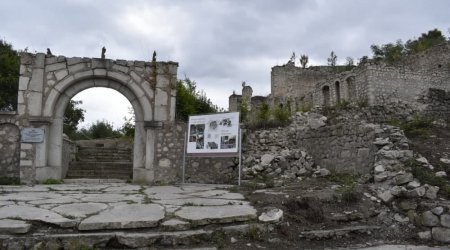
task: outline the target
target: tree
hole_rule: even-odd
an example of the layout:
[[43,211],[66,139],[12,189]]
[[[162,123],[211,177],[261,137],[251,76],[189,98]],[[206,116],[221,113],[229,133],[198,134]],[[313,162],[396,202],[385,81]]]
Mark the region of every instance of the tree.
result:
[[264,101],[258,110],[257,114],[257,118],[259,122],[265,122],[269,121],[270,117],[270,109],[269,105],[265,102]]
[[198,91],[196,87],[196,82],[191,80],[187,77],[183,80],[179,80],[176,86],[177,90],[176,109],[176,117],[180,120],[187,121],[190,115],[212,113],[216,113],[222,110],[213,104],[203,91]]
[[328,61],[328,65],[332,67],[336,66],[337,60],[337,55],[333,52],[335,51],[331,51],[330,56],[327,60]]
[[416,54],[424,51],[436,45],[441,44],[446,42],[447,40],[443,35],[441,31],[435,29],[422,34],[418,39],[411,39],[404,43],[400,40],[395,43],[389,43],[382,45],[372,45],[371,48],[373,54],[373,58],[377,60],[383,61],[387,63],[394,63],[400,61],[404,56]]
[[354,66],[354,61],[352,57],[347,57],[346,60],[346,66],[347,70],[349,70],[353,68]]
[[421,37],[415,40],[408,40],[405,44],[405,49],[407,54],[413,54],[418,53],[424,51],[429,48],[442,43],[446,42],[446,38],[445,38],[440,30],[434,29],[435,30],[431,30],[426,33],[422,33]]
[[88,130],[89,136],[91,139],[110,138],[117,138],[121,137],[121,133],[119,131],[115,130],[114,129],[112,123],[109,122],[105,120],[101,121],[97,120],[96,123],[92,124]]
[[68,137],[73,139],[77,130],[79,123],[84,121],[84,116],[85,110],[76,106],[82,104],[82,101],[78,101],[70,100],[65,110],[64,116],[63,119],[63,131]]
[[294,63],[295,63],[296,57],[295,52],[293,52],[289,61],[289,62]]
[[134,138],[135,130],[135,116],[134,111],[132,107],[129,107],[129,111],[127,112],[132,116],[130,117],[125,116],[124,118],[125,122],[122,127],[121,130],[121,132],[125,137]]
[[19,77],[20,59],[17,52],[13,49],[12,45],[0,39],[0,104],[0,111],[12,111],[17,109],[17,103],[18,83]]
[[404,48],[405,48],[403,43],[401,40],[397,40],[396,44],[391,43],[385,44],[381,46],[375,45],[371,45],[371,49],[374,55],[373,58],[377,60],[382,60],[388,63],[394,63],[398,61],[403,57],[404,53]]
[[303,69],[305,69],[307,65],[308,61],[308,59],[309,59],[307,55],[303,54],[302,54],[300,58],[300,63]]

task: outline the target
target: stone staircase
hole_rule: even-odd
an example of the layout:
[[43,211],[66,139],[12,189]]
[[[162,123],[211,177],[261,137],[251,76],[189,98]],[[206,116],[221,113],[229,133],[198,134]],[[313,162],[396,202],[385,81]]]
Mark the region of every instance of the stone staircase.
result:
[[70,163],[66,178],[81,178],[104,179],[132,179],[132,150],[128,148],[110,147],[104,147],[102,143],[96,146],[78,146],[77,160]]

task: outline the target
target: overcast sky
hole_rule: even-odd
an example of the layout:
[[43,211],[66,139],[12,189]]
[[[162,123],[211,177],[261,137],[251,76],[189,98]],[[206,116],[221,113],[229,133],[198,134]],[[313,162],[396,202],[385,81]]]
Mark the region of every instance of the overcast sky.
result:
[[[370,54],[370,45],[394,42],[398,39],[405,41],[436,27],[449,37],[450,19],[450,1],[446,0],[247,0],[165,0],[158,1],[144,0],[125,1],[113,0],[6,0],[1,2],[0,15],[0,38],[12,43],[15,49],[28,48],[30,52],[45,52],[49,47],[55,55],[90,57],[100,57],[102,46],[107,47],[106,58],[150,61],[154,49],[158,52],[157,60],[179,61],[178,78],[186,76],[196,81],[199,89],[203,89],[216,105],[227,108],[229,95],[234,91],[240,94],[242,81],[246,81],[253,89],[254,95],[269,95],[271,67],[286,63],[294,50],[297,55],[304,54],[309,56],[310,65],[323,65],[332,50],[337,54],[339,63],[344,63],[346,57],[359,58]],[[99,119],[106,119],[119,126],[131,105],[119,94],[107,92],[103,89],[91,89],[80,93],[73,99],[84,100],[83,108],[87,110],[86,124]]]

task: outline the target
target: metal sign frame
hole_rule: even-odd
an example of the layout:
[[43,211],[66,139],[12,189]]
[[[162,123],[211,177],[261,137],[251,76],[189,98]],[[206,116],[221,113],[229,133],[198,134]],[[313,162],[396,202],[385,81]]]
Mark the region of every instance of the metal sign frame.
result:
[[[189,122],[187,123],[186,128],[184,146],[183,154],[182,173],[182,184],[185,184],[185,174],[186,158],[189,157],[238,157],[239,159],[238,172],[238,184],[240,187],[241,183],[242,161],[242,130],[240,127],[239,118],[238,121],[238,129],[237,152],[232,152],[216,153],[212,152],[200,153],[187,153],[188,136],[189,126]],[[214,115],[218,115],[216,114],[206,114],[202,116]],[[235,112],[238,113],[239,116],[239,112]]]

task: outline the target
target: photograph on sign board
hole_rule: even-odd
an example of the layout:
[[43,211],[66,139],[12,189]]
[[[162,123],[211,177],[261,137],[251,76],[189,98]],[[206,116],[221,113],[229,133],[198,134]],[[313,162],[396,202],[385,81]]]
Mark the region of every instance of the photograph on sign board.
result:
[[227,149],[236,148],[236,136],[230,136],[226,135],[228,136],[222,136],[221,139],[221,149]]
[[204,138],[205,124],[194,124],[190,126],[190,132],[189,141],[191,142],[195,142],[196,144],[195,148],[198,149],[203,149],[204,147]]

